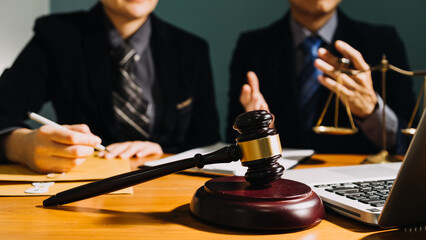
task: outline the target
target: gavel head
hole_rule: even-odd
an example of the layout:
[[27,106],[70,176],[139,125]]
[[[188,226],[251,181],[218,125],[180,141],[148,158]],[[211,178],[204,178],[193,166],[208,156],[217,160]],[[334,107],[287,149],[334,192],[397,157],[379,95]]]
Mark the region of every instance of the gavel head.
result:
[[273,120],[273,115],[263,110],[257,110],[240,114],[237,118],[233,127],[241,134],[236,138],[237,144],[241,149],[243,156],[241,160],[243,166],[247,166],[248,168],[244,178],[253,186],[259,186],[268,184],[277,180],[282,176],[284,169],[277,161],[281,156],[282,150],[279,136],[274,128],[269,128]]

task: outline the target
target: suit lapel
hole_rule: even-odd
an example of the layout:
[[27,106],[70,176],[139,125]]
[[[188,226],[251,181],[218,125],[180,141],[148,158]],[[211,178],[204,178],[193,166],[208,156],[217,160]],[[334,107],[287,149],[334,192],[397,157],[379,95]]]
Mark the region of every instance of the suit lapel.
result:
[[151,45],[153,56],[156,76],[154,83],[154,103],[156,107],[155,110],[156,119],[154,129],[154,140],[156,140],[156,133],[163,132],[172,132],[177,118],[176,104],[178,100],[179,89],[182,89],[178,84],[179,73],[178,69],[179,63],[178,54],[176,49],[173,44],[173,37],[170,35],[169,28],[154,15],[151,15],[152,25],[152,30]]
[[89,12],[88,17],[89,19],[82,42],[83,54],[84,52],[87,63],[87,67],[89,94],[92,96],[95,103],[94,115],[103,120],[99,122],[109,122],[109,124],[105,124],[104,127],[109,126],[109,131],[118,136],[116,126],[110,122],[115,121],[114,113],[112,109],[112,71],[110,52],[110,46],[107,35],[105,26],[103,20],[105,18],[101,4],[98,4]]
[[277,47],[279,56],[280,57],[277,62],[279,62],[280,66],[276,66],[281,68],[280,74],[281,82],[285,84],[286,86],[285,90],[285,94],[295,101],[298,101],[296,91],[297,85],[294,79],[296,78],[295,73],[294,57],[294,53],[293,49],[294,49],[293,39],[290,26],[290,14],[287,14],[284,18],[280,26],[282,29],[280,33],[282,33],[276,37],[281,40],[281,44]]
[[[285,122],[285,124],[297,124],[298,120],[298,116],[296,116],[297,104],[298,99],[296,99],[297,91],[295,81],[293,41],[290,25],[290,14],[288,13],[272,27],[272,33],[266,57],[267,65],[267,76],[274,80],[270,81],[271,86],[267,86],[268,89],[271,89],[276,92],[270,96],[277,96],[277,98],[266,100],[272,103],[271,107],[275,105],[275,109],[270,110],[279,113],[284,111],[288,114],[292,114],[292,117],[283,119],[279,122]],[[287,129],[285,126],[283,129]]]

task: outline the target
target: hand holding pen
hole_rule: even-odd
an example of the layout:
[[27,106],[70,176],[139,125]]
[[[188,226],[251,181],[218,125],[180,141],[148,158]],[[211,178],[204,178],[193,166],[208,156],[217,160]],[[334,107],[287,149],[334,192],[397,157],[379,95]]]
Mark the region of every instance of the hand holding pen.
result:
[[[58,124],[42,116],[32,112],[29,112],[28,114],[29,118],[39,123],[44,125],[48,125],[53,126],[59,129],[67,129],[66,127]],[[89,133],[91,134],[90,130],[87,126],[87,125],[82,124],[80,125],[72,125],[75,126],[81,126],[81,128],[79,128],[75,129],[78,131],[80,130],[84,133]],[[100,151],[106,151],[106,149],[103,145],[99,144],[97,144],[94,148]]]
[[6,151],[6,157],[12,161],[22,163],[26,165],[35,171],[44,173],[55,172],[66,172],[70,170],[74,167],[80,164],[89,156],[93,154],[95,146],[98,149],[105,149],[101,144],[101,139],[97,136],[93,135],[87,125],[59,125],[34,113],[29,113],[30,118],[44,125],[37,129],[33,130],[23,128],[17,129],[7,136],[4,142]]

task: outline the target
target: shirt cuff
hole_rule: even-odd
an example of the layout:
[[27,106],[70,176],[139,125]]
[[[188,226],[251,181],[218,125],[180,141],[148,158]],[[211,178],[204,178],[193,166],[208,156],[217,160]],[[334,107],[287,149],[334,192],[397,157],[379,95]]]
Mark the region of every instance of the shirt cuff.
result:
[[383,123],[383,108],[385,107],[386,125],[386,143],[387,149],[394,147],[396,143],[396,139],[398,128],[398,119],[394,111],[389,107],[384,105],[383,100],[376,92],[377,100],[377,105],[372,114],[363,120],[355,119],[356,122],[366,136],[378,147],[382,148],[383,144],[383,135],[382,131]]

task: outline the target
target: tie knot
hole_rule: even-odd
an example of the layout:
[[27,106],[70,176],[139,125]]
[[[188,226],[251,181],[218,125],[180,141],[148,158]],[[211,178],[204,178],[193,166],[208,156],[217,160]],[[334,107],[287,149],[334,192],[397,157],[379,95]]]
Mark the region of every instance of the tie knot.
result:
[[122,42],[120,45],[113,50],[113,55],[115,59],[120,66],[123,66],[130,62],[130,60],[132,60],[136,53],[136,51],[125,42]]
[[316,58],[317,56],[317,52],[322,43],[322,39],[316,36],[310,36],[303,41],[302,46],[306,54],[312,57]]

